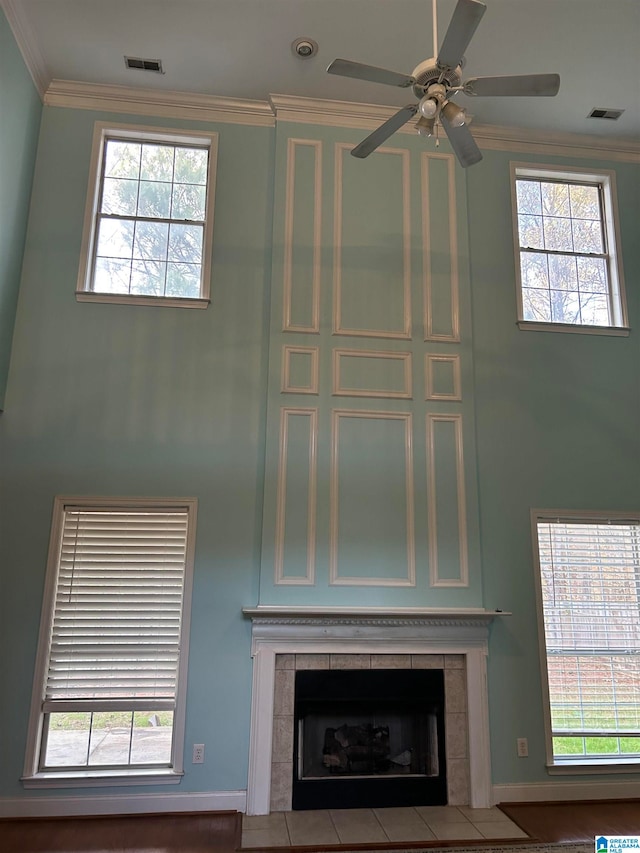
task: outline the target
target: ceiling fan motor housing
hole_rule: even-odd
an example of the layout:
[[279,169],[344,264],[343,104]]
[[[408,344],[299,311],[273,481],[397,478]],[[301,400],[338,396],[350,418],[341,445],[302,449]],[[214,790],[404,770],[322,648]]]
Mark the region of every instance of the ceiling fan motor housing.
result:
[[430,85],[440,82],[447,88],[456,87],[460,85],[462,77],[462,67],[460,66],[454,69],[437,67],[436,58],[430,58],[418,64],[411,74],[415,81],[413,85],[413,91],[417,98],[421,98]]

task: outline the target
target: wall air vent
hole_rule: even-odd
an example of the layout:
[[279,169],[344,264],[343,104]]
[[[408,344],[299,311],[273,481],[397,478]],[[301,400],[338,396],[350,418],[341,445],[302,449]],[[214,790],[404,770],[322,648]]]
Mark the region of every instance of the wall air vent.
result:
[[124,56],[125,64],[128,69],[143,70],[163,74],[162,61],[158,59],[147,59],[136,57]]
[[594,108],[589,114],[588,118],[616,120],[621,116],[624,111],[623,109]]

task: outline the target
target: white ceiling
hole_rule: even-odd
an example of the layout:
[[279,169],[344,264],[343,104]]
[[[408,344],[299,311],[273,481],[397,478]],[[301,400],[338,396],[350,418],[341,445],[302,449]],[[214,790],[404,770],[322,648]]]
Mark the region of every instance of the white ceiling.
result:
[[[432,0],[1,0],[11,21],[21,29],[22,48],[45,82],[53,78],[265,100],[272,93],[401,106],[413,100],[407,91],[326,74],[326,66],[337,56],[408,73],[433,52]],[[640,0],[486,0],[487,10],[467,52],[466,76],[556,72],[561,76],[560,94],[555,98],[459,98],[480,123],[640,139]],[[123,55],[162,59],[165,75],[125,69]],[[318,56],[303,61],[292,54],[291,41],[303,35],[319,43]],[[437,0],[438,25],[441,41],[457,0]],[[586,118],[592,107],[625,108],[625,114],[616,122]]]

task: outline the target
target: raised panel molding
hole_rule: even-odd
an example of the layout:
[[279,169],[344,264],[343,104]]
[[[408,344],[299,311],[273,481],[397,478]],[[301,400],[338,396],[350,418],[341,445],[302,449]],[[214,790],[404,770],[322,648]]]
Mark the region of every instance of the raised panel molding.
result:
[[[412,356],[410,352],[378,351],[343,349],[333,349],[333,396],[340,396],[383,398],[412,399]],[[403,387],[399,390],[384,388],[362,388],[344,387],[342,383],[341,368],[342,360],[349,359],[372,359],[391,362],[398,361],[402,363],[402,373]]]
[[[287,142],[284,226],[283,315],[283,331],[290,332],[319,333],[320,329],[321,236],[322,191],[322,143],[318,140],[289,138]],[[293,309],[292,303],[294,284],[293,275],[296,165],[296,149],[301,147],[311,148],[314,153],[314,165],[313,184],[309,189],[313,211],[313,234],[311,276],[311,300],[309,322],[306,324],[292,321]]]
[[[453,155],[423,152],[421,156],[421,177],[423,218],[422,223],[423,249],[423,276],[424,338],[429,341],[460,342],[458,249],[455,173],[455,161]],[[448,230],[448,245],[434,245],[433,231],[437,224],[435,220],[443,201],[442,195],[432,193],[430,168],[433,163],[445,163],[447,171],[446,217]],[[444,254],[448,257],[450,266],[449,275],[448,312],[438,311],[436,305],[436,297],[441,296],[436,290],[432,267],[435,253],[436,258]]]
[[[440,414],[428,413],[426,419],[427,478],[429,556],[430,568],[430,586],[435,587],[465,587],[469,586],[468,567],[468,544],[466,514],[466,498],[463,447],[462,414]],[[454,482],[456,489],[456,529],[459,573],[458,577],[440,577],[441,551],[442,546],[438,529],[443,510],[438,511],[438,481],[436,463],[450,462],[450,470],[455,472],[455,477],[447,477],[446,483]],[[451,424],[453,429],[454,459],[445,460],[443,447],[439,450],[437,446],[436,428],[438,424]]]
[[[462,401],[461,377],[460,354],[455,354],[449,355],[443,354],[427,353],[425,356],[425,400]],[[434,374],[434,367],[439,363],[450,364],[452,373],[451,392],[438,391],[436,385]]]
[[[414,511],[414,489],[412,427],[412,414],[407,412],[364,411],[359,410],[333,410],[332,415],[330,494],[330,522],[329,573],[331,585],[402,587],[416,586]],[[404,492],[406,512],[405,520],[406,534],[406,573],[405,577],[354,576],[340,574],[339,557],[339,530],[340,522],[339,489],[340,439],[340,424],[342,420],[353,418],[372,421],[389,420],[403,422],[404,458],[404,475],[405,485]]]
[[[284,345],[282,353],[282,374],[281,389],[282,393],[308,394],[317,395],[319,392],[319,347],[290,346]],[[308,356],[310,362],[309,371],[309,382],[305,385],[298,385],[292,384],[291,374],[292,372],[291,365],[292,357],[301,356]]]
[[410,217],[410,159],[408,149],[382,148],[377,149],[375,156],[391,156],[400,157],[402,162],[402,262],[403,268],[401,285],[402,289],[402,329],[364,328],[351,328],[344,326],[342,317],[343,281],[342,259],[343,251],[343,161],[345,152],[351,151],[355,146],[349,143],[335,143],[334,193],[334,232],[333,236],[334,250],[333,279],[333,333],[337,335],[360,336],[393,339],[411,339],[411,270]]
[[[314,408],[282,408],[281,412],[278,474],[276,504],[276,525],[274,567],[274,581],[276,585],[313,585],[315,581],[316,517],[318,411]],[[305,575],[285,576],[288,467],[290,421],[294,418],[303,418],[309,421],[308,457],[307,518],[305,535],[307,541]],[[295,535],[302,535],[303,531],[298,530]]]

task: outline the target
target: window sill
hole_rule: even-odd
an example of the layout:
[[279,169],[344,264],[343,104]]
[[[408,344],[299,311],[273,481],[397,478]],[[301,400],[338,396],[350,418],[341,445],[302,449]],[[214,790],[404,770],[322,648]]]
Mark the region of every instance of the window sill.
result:
[[612,774],[635,773],[640,774],[640,759],[636,758],[625,759],[617,758],[612,760],[606,759],[578,759],[547,764],[547,772],[551,775],[571,774],[575,775],[592,774]]
[[126,786],[134,785],[179,784],[185,773],[170,769],[137,769],[118,771],[110,769],[104,770],[41,772],[28,776],[24,776],[21,780],[24,788],[30,789],[41,788],[69,788]]
[[190,298],[136,295],[111,293],[104,293],[80,290],[76,292],[76,299],[80,302],[92,302],[135,305],[157,306],[187,308],[206,309],[210,303],[210,298]]
[[520,320],[516,323],[521,330],[552,332],[564,332],[582,334],[617,336],[629,336],[630,330],[628,327],[578,325],[562,323],[542,322]]

